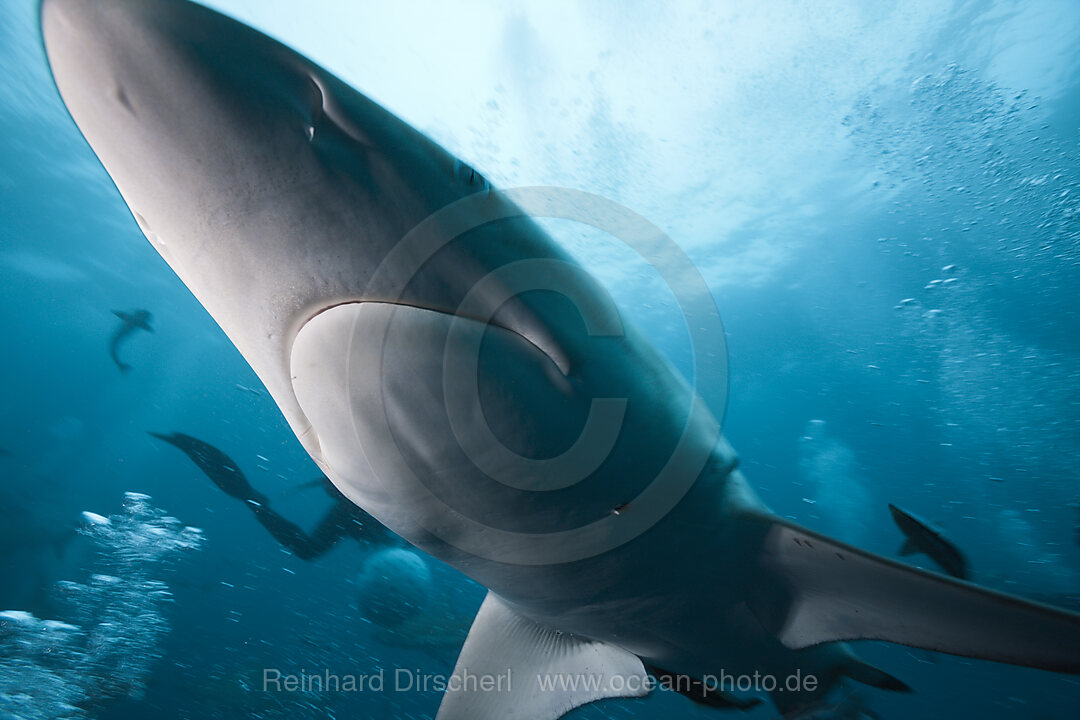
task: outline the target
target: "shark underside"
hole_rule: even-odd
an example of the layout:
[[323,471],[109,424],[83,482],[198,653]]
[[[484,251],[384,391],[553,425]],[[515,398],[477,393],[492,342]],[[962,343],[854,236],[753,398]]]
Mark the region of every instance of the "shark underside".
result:
[[[186,0],[43,0],[44,44],[62,99],[118,188],[143,233],[215,319],[261,379],[305,449],[343,494],[407,541],[452,565],[490,590],[462,650],[454,677],[515,672],[512,690],[451,683],[438,718],[557,718],[579,705],[604,697],[642,695],[648,691],[646,666],[668,678],[704,679],[721,673],[813,676],[815,687],[772,694],[782,713],[802,713],[844,678],[891,690],[906,690],[903,682],[859,660],[845,641],[870,639],[1061,672],[1080,673],[1080,616],[906,566],[811,532],[774,515],[754,496],[710,411],[669,362],[615,308],[606,292],[505,194],[439,146],[311,61],[249,27]],[[585,673],[602,676],[599,686],[544,690],[538,678]],[[701,697],[738,706],[748,698]]]

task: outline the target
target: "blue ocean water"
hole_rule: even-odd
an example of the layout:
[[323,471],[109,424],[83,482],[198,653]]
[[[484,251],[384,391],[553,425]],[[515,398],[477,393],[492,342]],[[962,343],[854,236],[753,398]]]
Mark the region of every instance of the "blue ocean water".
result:
[[[1070,0],[1027,2],[680,4],[469,3],[465,4],[219,1],[211,3],[306,53],[473,164],[498,186],[554,185],[584,189],[618,201],[662,227],[690,256],[709,284],[728,330],[729,384],[700,390],[719,412],[751,483],[778,513],[876,552],[894,556],[901,539],[886,510],[890,501],[935,521],[968,554],[978,583],[1077,609],[1079,603],[1080,320],[1075,302],[1080,276],[1080,6]],[[318,474],[242,357],[146,241],[58,99],[41,50],[34,1],[4,0],[0,13],[0,216],[0,378],[0,610],[13,610],[0,631],[0,717],[207,718],[432,717],[440,699],[435,689],[357,692],[264,692],[266,669],[422,677],[449,672],[483,591],[434,561],[373,575],[370,552],[349,541],[312,563],[285,552],[248,513],[150,432],[186,432],[220,446],[290,520],[311,528],[331,503],[321,489],[303,487]],[[858,691],[879,717],[1080,718],[1080,682],[1070,677],[863,643],[859,651],[915,688],[910,696]],[[685,323],[657,271],[610,237],[553,222],[552,231],[609,287],[620,306],[688,375],[692,371]],[[574,718],[708,716],[717,713],[662,691],[643,701],[605,701],[574,712]],[[151,309],[155,333],[134,333],[119,350],[134,370],[122,375],[108,355],[118,310]],[[388,633],[371,598],[382,578],[417,610],[409,633]],[[163,533],[191,551],[164,558],[135,550]],[[97,513],[131,532],[103,533],[83,512]],[[110,646],[95,656],[79,651],[87,637]],[[180,542],[183,525],[201,528],[201,542]]]

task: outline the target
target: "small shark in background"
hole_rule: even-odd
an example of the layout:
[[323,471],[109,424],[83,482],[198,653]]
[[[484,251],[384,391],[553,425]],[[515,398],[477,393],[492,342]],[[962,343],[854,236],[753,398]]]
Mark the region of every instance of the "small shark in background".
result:
[[123,311],[113,310],[113,314],[120,319],[121,323],[114,333],[110,342],[110,356],[123,375],[131,371],[132,367],[120,360],[118,353],[121,342],[135,331],[140,330],[153,333],[153,329],[150,324],[153,315],[147,310],[141,308],[129,313]]
[[907,556],[918,553],[926,554],[948,574],[961,579],[969,579],[969,562],[956,546],[944,537],[941,531],[926,521],[890,503],[889,509],[894,521],[906,538],[899,551],[900,556]]
[[[799,526],[770,511],[753,491],[717,420],[669,360],[619,312],[608,292],[520,207],[521,193],[502,192],[437,144],[305,57],[238,21],[184,0],[42,0],[42,34],[53,77],[72,116],[112,178],[145,236],[201,302],[255,371],[305,449],[341,493],[399,536],[488,588],[436,717],[440,720],[556,719],[588,701],[648,694],[647,664],[670,676],[703,680],[718,673],[815,678],[814,687],[771,693],[779,712],[791,715],[811,708],[847,678],[890,691],[910,688],[857,656],[846,640],[873,640],[1080,675],[1080,616],[889,560]],[[544,690],[544,678],[585,674],[610,680],[596,686]],[[467,677],[502,676],[513,671],[512,688],[484,689]]]
[[3,512],[3,520],[0,524],[0,608],[24,608],[44,618],[54,611],[50,588],[59,577],[69,545],[78,537],[77,528],[68,502],[55,502],[56,498],[69,494],[71,488],[53,477],[33,475],[29,468],[5,458],[3,471],[0,475],[0,506]]

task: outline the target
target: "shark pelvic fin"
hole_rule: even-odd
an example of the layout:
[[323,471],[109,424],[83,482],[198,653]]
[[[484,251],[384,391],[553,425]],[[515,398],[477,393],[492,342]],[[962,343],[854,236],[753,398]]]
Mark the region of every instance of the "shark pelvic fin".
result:
[[720,709],[736,709],[746,711],[761,703],[761,699],[756,697],[743,698],[711,686],[704,682],[685,675],[674,673],[649,664],[646,668],[649,673],[655,677],[660,686],[671,689],[698,705]]
[[[618,647],[562,633],[534,622],[516,613],[494,594],[489,593],[481,607],[465,642],[435,720],[501,720],[508,717],[520,717],[532,720],[555,720],[577,707],[599,699],[615,697],[639,697],[648,693],[649,682],[641,659]],[[488,686],[480,684],[488,677]]]
[[865,685],[895,692],[912,692],[912,688],[903,681],[873,665],[853,655],[839,669],[841,674]]
[[800,648],[831,641],[873,639],[963,656],[1080,675],[1080,614],[1072,613],[915,568],[864,551],[764,514],[759,520],[767,524],[760,556],[761,578],[749,604],[759,621],[787,647]]

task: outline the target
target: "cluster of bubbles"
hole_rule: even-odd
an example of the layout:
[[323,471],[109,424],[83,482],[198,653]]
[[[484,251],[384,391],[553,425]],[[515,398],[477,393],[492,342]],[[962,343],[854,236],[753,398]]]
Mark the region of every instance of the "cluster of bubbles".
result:
[[908,339],[922,360],[913,379],[931,384],[937,393],[934,401],[945,440],[955,446],[955,452],[983,478],[997,483],[1069,477],[1080,458],[1080,413],[1080,368],[1063,353],[1026,342],[1004,329],[982,299],[989,293],[982,282],[953,265],[943,267],[941,277],[930,282],[917,296],[902,300],[896,308],[903,313]]
[[938,435],[966,479],[977,482],[967,491],[984,495],[993,532],[1004,541],[986,546],[981,553],[983,564],[999,568],[1002,577],[984,577],[982,581],[1053,603],[1075,605],[1063,594],[1075,591],[1077,576],[1069,558],[1076,518],[1053,516],[1058,508],[1077,496],[1072,480],[1080,455],[1080,366],[1063,352],[1046,349],[1003,329],[1001,322],[985,307],[986,283],[953,266],[945,266],[939,279],[928,284],[916,297],[904,299],[898,306],[907,328],[908,341],[919,361],[908,380],[926,383],[939,425]]
[[[395,692],[396,669],[449,675],[484,594],[482,587],[461,580],[454,570],[405,547],[367,546],[354,575],[352,560],[343,566],[323,566],[335,577],[316,591],[307,585],[300,597],[288,597],[285,588],[276,600],[276,612],[285,620],[275,625],[273,634],[253,638],[249,632],[223,634],[218,641],[192,643],[177,654],[170,670],[170,689],[184,699],[174,707],[179,720],[231,720],[242,717],[263,720],[322,720],[326,718],[367,717],[428,718],[440,699],[437,691]],[[338,691],[314,682],[291,692],[266,681],[268,667],[290,676],[331,674],[344,682],[347,675],[356,678],[382,673],[386,679],[385,691]],[[251,564],[229,589],[262,587],[268,572],[279,576],[280,568]],[[227,611],[238,623],[253,622],[251,614],[238,608]],[[160,702],[156,687],[152,700]]]
[[997,513],[994,520],[1002,534],[1015,540],[1004,545],[1001,549],[1008,556],[999,564],[1008,569],[1007,577],[990,579],[1008,590],[1053,604],[1075,609],[1080,591],[1080,577],[1077,572],[1066,564],[1060,552],[1040,542],[1038,534],[1031,518],[1039,515],[1008,508]]
[[[854,145],[873,160],[912,236],[904,240],[905,253],[942,268],[915,296],[900,301],[908,335],[930,375],[913,379],[933,384],[940,394],[937,403],[946,433],[983,439],[973,457],[965,458],[987,478],[999,481],[1026,475],[1068,477],[1080,456],[1079,368],[1067,351],[1076,320],[1074,308],[1061,300],[1080,278],[1080,160],[1075,147],[1056,140],[1038,119],[1045,111],[1039,100],[1005,90],[954,64],[918,76],[908,87],[890,92],[879,89],[865,96],[846,120]],[[1009,316],[1040,317],[1039,331],[1021,335]],[[1019,297],[1025,303],[1021,314],[1014,305]]]
[[1080,162],[1075,147],[1050,138],[1048,127],[1036,120],[1042,110],[1037,99],[1028,98],[1024,92],[1010,93],[958,66],[954,65],[917,77],[905,90],[890,93],[879,88],[865,97],[845,120],[855,146],[873,159],[887,189],[912,191],[897,196],[897,210],[907,217],[919,216],[937,245],[956,244],[981,255],[982,259],[1015,279],[1051,281],[1065,273],[1072,275],[1080,268]]
[[[1072,482],[1080,455],[1080,363],[1076,362],[1075,339],[1080,318],[1070,298],[1080,276],[1080,158],[1075,143],[1060,140],[1042,118],[1051,116],[1049,106],[1021,92],[1010,92],[961,67],[952,65],[921,74],[905,88],[870,92],[846,120],[854,147],[870,159],[880,176],[879,185],[899,219],[897,242],[927,280],[897,305],[912,360],[905,381],[934,407],[941,441],[965,478],[981,481],[970,488],[987,495],[995,514],[994,530],[1027,559],[1000,557],[1000,564],[1066,572],[1059,551],[1071,538],[1045,518],[1076,497]],[[1052,572],[1041,572],[1049,589]]]
[[172,597],[160,576],[166,565],[185,551],[199,548],[203,534],[152,505],[147,494],[125,493],[123,513],[107,517],[88,512],[83,514],[84,524],[80,531],[94,542],[98,555],[94,574],[85,582],[66,581],[59,584],[66,616],[64,621],[40,619],[25,611],[0,611],[0,718],[30,720],[76,720],[89,717],[93,709],[112,699],[141,695],[153,661],[161,656],[161,642],[169,627],[162,610]]
[[865,543],[869,530],[867,521],[873,507],[868,481],[860,470],[857,458],[851,447],[839,439],[829,430],[825,421],[816,419],[807,424],[800,442],[800,464],[808,495],[803,501],[814,506],[808,517],[821,523],[820,529],[836,537],[855,544]]
[[412,551],[402,548],[392,548],[375,552],[367,559],[356,580],[359,591],[358,597],[364,617],[381,626],[393,630],[398,629],[421,613],[431,603],[432,587],[431,572],[422,558]]

